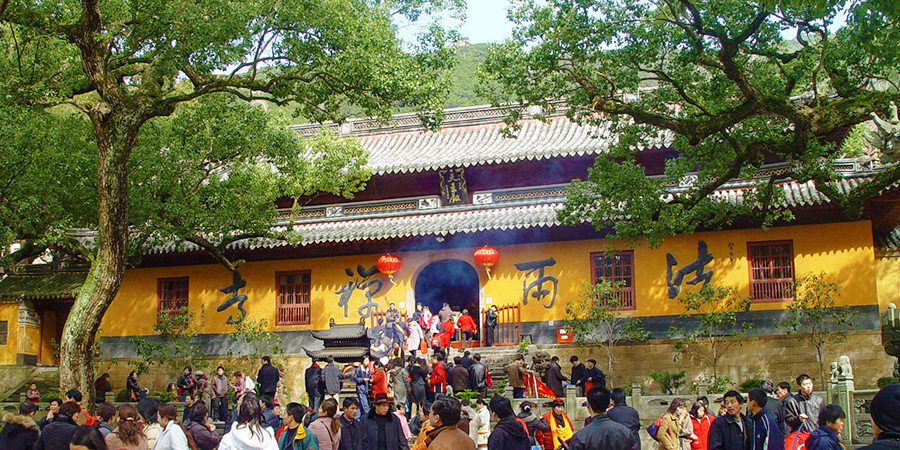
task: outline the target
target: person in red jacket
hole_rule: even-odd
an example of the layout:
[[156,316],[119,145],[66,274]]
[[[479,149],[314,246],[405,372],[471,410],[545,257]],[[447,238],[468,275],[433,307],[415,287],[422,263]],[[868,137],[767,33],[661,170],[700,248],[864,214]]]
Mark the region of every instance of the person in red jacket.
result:
[[374,360],[374,372],[371,378],[372,387],[371,388],[371,395],[373,398],[380,393],[387,395],[388,387],[388,380],[383,366],[379,360]]
[[535,430],[535,439],[538,444],[546,450],[554,450],[559,449],[561,445],[565,444],[568,449],[568,442],[574,434],[574,428],[565,410],[564,402],[560,401],[554,401],[550,403],[551,411],[543,415],[550,428],[550,432],[543,432],[538,429]]
[[457,326],[460,330],[460,337],[461,344],[459,352],[463,352],[468,347],[472,347],[472,341],[476,335],[477,331],[477,327],[472,317],[468,313],[468,309],[463,309],[460,317],[457,322]]
[[702,402],[696,402],[690,410],[690,414],[693,425],[693,432],[697,437],[697,439],[691,441],[691,450],[707,450],[707,445],[710,426],[714,418],[708,415],[706,408]]
[[429,382],[430,388],[428,398],[428,400],[433,402],[437,395],[446,392],[446,368],[443,362],[443,354],[435,352],[431,359],[431,371],[429,375]]
[[441,341],[441,347],[449,354],[450,341],[451,341],[454,335],[456,328],[452,320],[444,321],[440,326],[441,331],[440,335]]

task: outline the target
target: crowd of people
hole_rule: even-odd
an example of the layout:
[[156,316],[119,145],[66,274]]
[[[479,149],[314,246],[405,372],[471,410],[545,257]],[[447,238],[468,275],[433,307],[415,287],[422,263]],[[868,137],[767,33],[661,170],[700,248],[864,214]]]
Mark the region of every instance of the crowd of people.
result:
[[[846,414],[840,406],[833,404],[826,405],[823,399],[813,392],[814,386],[812,378],[805,373],[796,378],[797,392],[792,394],[788,382],[781,382],[776,386],[770,381],[763,382],[759,388],[753,389],[745,397],[736,391],[727,391],[717,412],[712,414],[707,397],[699,397],[691,406],[682,398],[673,399],[664,414],[646,430],[658,443],[658,450],[803,450],[847,450],[847,445],[842,436]],[[890,385],[877,394],[870,408],[877,439],[869,448],[900,447],[900,429],[900,385]]]
[[[460,353],[473,347],[473,342],[478,339],[478,325],[467,309],[454,312],[446,302],[435,315],[427,306],[420,303],[416,305],[414,313],[405,320],[394,303],[390,303],[384,315],[370,331],[371,343],[369,353],[373,359],[379,360],[384,364],[407,355],[427,358],[429,354],[440,351],[446,355],[450,353],[451,342],[458,341]],[[498,318],[496,306],[492,306],[485,312],[484,329],[484,344],[488,347],[492,346]]]
[[[412,355],[387,361],[366,357],[342,371],[331,358],[315,362],[305,371],[308,406],[292,401],[283,406],[277,397],[277,384],[281,375],[266,356],[255,380],[238,372],[230,385],[221,366],[206,384],[198,383],[197,373],[186,367],[175,384],[184,405],[180,415],[175,405],[146,397],[133,372],[129,377],[129,402],[117,407],[100,401],[93,417],[82,408],[82,394],[75,389],[49,402],[47,414],[36,421],[38,406],[29,395],[16,414],[6,414],[0,438],[0,449],[7,450],[434,450],[641,450],[642,423],[638,411],[626,404],[626,392],[620,388],[607,390],[605,376],[592,359],[583,364],[573,355],[570,376],[564,376],[558,357],[552,357],[544,372],[545,385],[555,393],[568,382],[584,392],[588,417],[577,431],[563,401],[555,400],[543,405],[522,400],[515,412],[511,400],[499,395],[486,397],[491,374],[479,355],[465,351],[449,360],[443,349],[432,349],[430,361]],[[715,414],[706,396],[689,403],[681,397],[670,401],[666,412],[645,429],[660,450],[848,450],[842,436],[846,414],[838,405],[827,405],[814,391],[813,379],[804,374],[796,378],[797,392],[791,393],[789,384],[766,382],[744,395],[734,391],[726,392]],[[884,387],[870,403],[875,441],[867,450],[900,450],[900,384]],[[526,375],[522,355],[505,367],[515,397],[521,396]],[[357,386],[353,395],[341,395],[341,386],[345,381]],[[231,387],[235,392],[232,400],[217,394]],[[450,394],[471,391],[464,401]],[[219,420],[225,423],[222,432],[216,427]]]
[[[407,406],[379,388],[371,395],[370,410],[363,412],[360,395],[338,399],[339,392],[322,399],[310,397],[315,409],[291,402],[282,409],[267,395],[249,391],[240,392],[226,422],[224,434],[218,434],[204,402],[185,396],[185,406],[180,416],[174,405],[147,398],[115,407],[105,401],[97,405],[95,417],[81,408],[82,394],[76,390],[67,391],[63,399],[52,399],[46,416],[35,422],[38,405],[28,400],[19,405],[19,415],[6,414],[0,440],[0,448],[12,450],[214,450],[249,449],[272,450],[474,450],[481,447],[490,450],[579,450],[586,449],[641,450],[639,412],[627,405],[625,392],[620,387],[610,391],[597,382],[586,391],[588,417],[583,427],[576,432],[562,401],[549,402],[549,410],[541,415],[539,406],[523,400],[516,415],[508,397],[478,398],[470,406],[450,395],[438,393],[424,400],[416,412],[407,416]],[[658,443],[658,450],[835,450],[847,450],[841,436],[846,415],[838,405],[828,405],[813,392],[812,378],[803,374],[797,378],[798,391],[791,395],[788,384],[766,382],[744,396],[734,391],[726,392],[717,414],[711,414],[709,401],[703,396],[690,405],[680,397],[671,401],[666,412],[646,430]],[[885,386],[870,403],[875,441],[866,450],[884,450],[900,448],[900,385]],[[369,371],[368,382],[382,383],[382,376]],[[368,371],[362,363],[352,371]]]

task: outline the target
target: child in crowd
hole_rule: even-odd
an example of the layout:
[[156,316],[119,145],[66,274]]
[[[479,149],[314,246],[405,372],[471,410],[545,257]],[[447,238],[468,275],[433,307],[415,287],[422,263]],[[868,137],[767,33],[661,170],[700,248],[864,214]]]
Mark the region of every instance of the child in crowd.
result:
[[35,383],[31,383],[26,393],[26,399],[30,402],[36,404],[39,402],[41,394],[37,389],[37,385]]

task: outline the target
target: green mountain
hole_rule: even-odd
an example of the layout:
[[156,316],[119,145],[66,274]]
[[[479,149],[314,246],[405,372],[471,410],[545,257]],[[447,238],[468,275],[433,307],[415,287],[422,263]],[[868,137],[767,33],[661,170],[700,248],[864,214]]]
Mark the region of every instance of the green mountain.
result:
[[457,46],[457,64],[452,73],[452,83],[446,107],[451,108],[487,104],[488,100],[478,97],[475,93],[475,87],[478,83],[476,74],[479,65],[485,58],[490,44],[484,43],[477,44],[465,44]]

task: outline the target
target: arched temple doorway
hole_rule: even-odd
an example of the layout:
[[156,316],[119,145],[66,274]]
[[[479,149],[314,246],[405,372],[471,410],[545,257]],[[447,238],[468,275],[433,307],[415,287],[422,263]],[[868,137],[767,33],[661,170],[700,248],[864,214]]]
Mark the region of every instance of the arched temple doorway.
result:
[[452,259],[433,262],[424,267],[417,276],[414,287],[416,303],[420,303],[428,307],[436,316],[444,303],[448,303],[453,311],[461,311],[467,309],[480,328],[479,292],[480,284],[478,274],[474,268],[468,262]]

